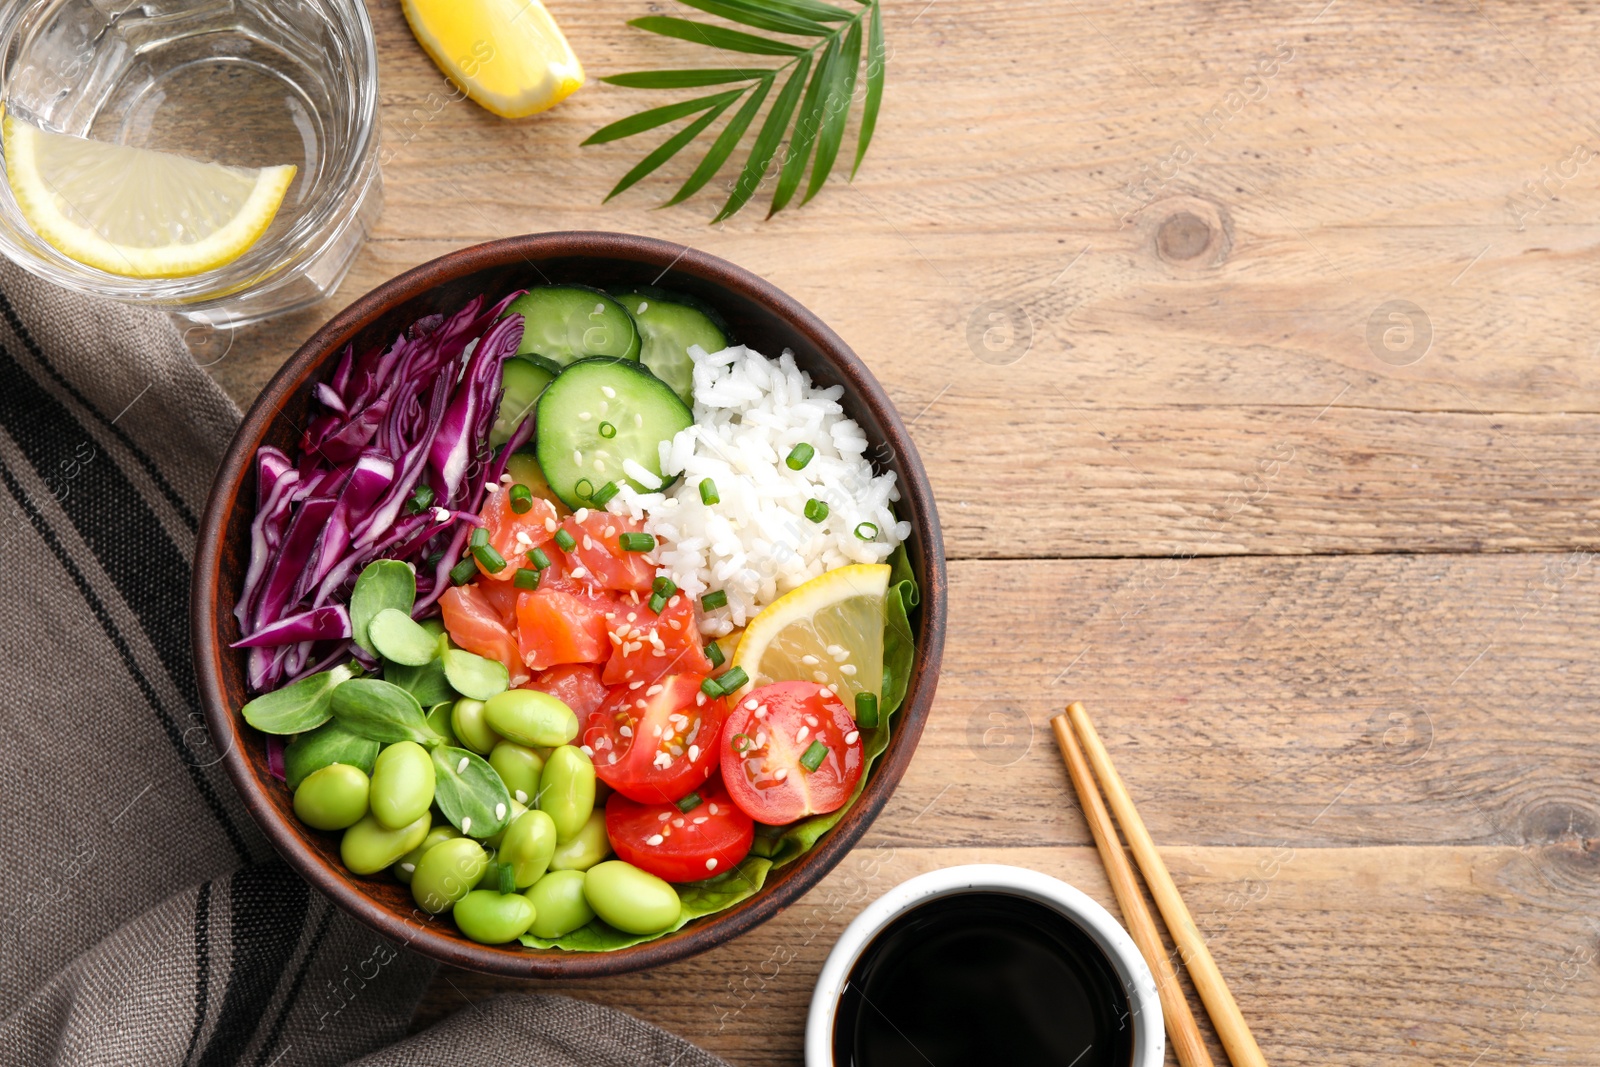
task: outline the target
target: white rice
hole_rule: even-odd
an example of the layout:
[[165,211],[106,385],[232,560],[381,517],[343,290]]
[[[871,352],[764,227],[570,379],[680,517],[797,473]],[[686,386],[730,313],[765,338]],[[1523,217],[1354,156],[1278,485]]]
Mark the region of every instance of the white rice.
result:
[[[854,563],[882,563],[910,533],[910,523],[896,521],[890,505],[900,497],[893,472],[874,475],[863,430],[839,406],[843,386],[816,389],[786,350],[776,362],[741,345],[711,355],[693,346],[694,424],[661,445],[661,468],[668,478],[683,476],[665,492],[639,493],[625,485],[608,504],[610,511],[640,519],[661,544],[654,554],[659,570],[692,598],[716,589],[726,592],[728,606],[707,613],[702,629],[719,637],[746,623],[767,603],[828,570]],[[801,471],[789,470],[785,461],[795,444],[810,443],[816,454]],[[830,513],[820,525],[804,517],[810,499],[825,501]],[[721,501],[711,507],[701,503],[700,482],[707,477],[714,482]],[[865,541],[855,535],[859,524],[872,523],[877,534]]]

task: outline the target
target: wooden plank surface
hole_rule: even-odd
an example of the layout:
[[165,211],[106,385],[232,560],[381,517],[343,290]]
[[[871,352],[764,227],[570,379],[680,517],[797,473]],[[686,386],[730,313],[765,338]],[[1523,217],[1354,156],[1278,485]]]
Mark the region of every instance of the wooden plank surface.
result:
[[937,706],[910,771],[864,844],[800,906],[733,944],[659,972],[552,988],[442,973],[418,1017],[418,1027],[498,991],[550,990],[600,1000],[664,1025],[738,1064],[795,1064],[810,988],[831,942],[867,901],[911,874],[964,861],[1013,862],[1058,875],[1112,903],[1044,724],[1070,698],[1086,700],[1270,1061],[1312,1064],[1593,1064],[1600,1055],[1595,894],[1600,888],[1600,785],[1596,785],[1597,520],[1592,440],[1600,429],[1600,338],[1592,308],[1600,269],[1600,114],[1590,58],[1600,14],[1568,3],[1178,0],[1125,4],[1023,0],[885,0],[889,85],[874,150],[853,185],[836,180],[806,209],[708,226],[716,190],[670,211],[653,211],[692,158],[605,206],[602,194],[646,149],[630,141],[581,150],[589,131],[665,96],[597,85],[608,72],[707,62],[702,52],[625,29],[626,19],[674,6],[637,0],[548,0],[588,68],[592,84],[546,117],[508,124],[453,96],[412,40],[393,0],[370,0],[380,44],[387,208],[335,301],[231,336],[192,330],[191,345],[241,404],[334,309],[393,274],[458,246],[523,232],[580,227],[641,232],[695,245],[765,275],[821,315],[867,360],[911,424],[940,503],[952,573],[951,633]]

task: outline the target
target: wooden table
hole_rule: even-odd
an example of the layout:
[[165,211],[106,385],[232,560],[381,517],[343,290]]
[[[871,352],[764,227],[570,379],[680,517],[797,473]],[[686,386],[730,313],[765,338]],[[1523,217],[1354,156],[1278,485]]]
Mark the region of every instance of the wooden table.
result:
[[[529,231],[587,228],[641,232],[695,245],[765,275],[826,319],[874,369],[912,427],[940,501],[954,591],[943,683],[915,762],[863,845],[801,904],[753,934],[683,964],[624,978],[559,986],[666,1026],[738,1064],[796,1064],[811,985],[834,938],[867,901],[916,872],[982,859],[1056,874],[1115,907],[1045,724],[1072,697],[1087,702],[1267,1055],[1274,1064],[1592,1064],[1600,1060],[1595,900],[1600,884],[1597,520],[1591,439],[1600,431],[1600,331],[1596,327],[1600,125],[1593,59],[1600,18],[1560,3],[1162,2],[1134,5],[1067,0],[887,0],[888,89],[876,145],[854,185],[835,181],[806,209],[707,226],[720,197],[653,212],[674,184],[656,179],[604,206],[600,197],[648,146],[577,147],[592,129],[672,97],[598,85],[607,72],[707,62],[707,54],[623,26],[669,3],[549,0],[587,66],[592,84],[545,117],[508,124],[451,95],[388,0],[372,0],[380,40],[387,210],[353,274],[331,304],[232,337],[196,338],[241,404],[334,308],[402,269],[466,244]],[[423,1006],[419,1027],[499,990],[553,989],[445,971]]]

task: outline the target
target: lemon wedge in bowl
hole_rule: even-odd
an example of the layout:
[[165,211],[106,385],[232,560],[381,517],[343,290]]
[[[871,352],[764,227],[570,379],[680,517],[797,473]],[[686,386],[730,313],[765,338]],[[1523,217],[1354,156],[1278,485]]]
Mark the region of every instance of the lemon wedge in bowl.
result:
[[812,681],[833,687],[848,708],[855,707],[855,695],[864,691],[881,696],[886,598],[892,569],[888,564],[858,564],[833,569],[782,596],[762,610],[745,629],[731,664],[744,670],[753,688],[780,681]]
[[8,183],[22,215],[41,238],[69,258],[110,273],[135,278],[184,278],[223,266],[247,252],[270,227],[298,170],[292,165],[252,170],[203,162],[180,155],[108,143],[43,130],[7,114],[0,129]]
[[522,118],[551,108],[584,84],[584,70],[561,30],[539,0],[402,0],[402,9],[416,39],[441,71],[484,109],[505,118]]

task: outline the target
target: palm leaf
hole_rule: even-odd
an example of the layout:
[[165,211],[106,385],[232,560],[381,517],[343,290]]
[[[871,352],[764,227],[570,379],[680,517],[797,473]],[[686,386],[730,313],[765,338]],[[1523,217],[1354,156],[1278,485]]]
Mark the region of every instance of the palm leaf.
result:
[[813,36],[827,36],[830,31],[817,20],[777,11],[768,6],[748,0],[679,0],[684,4],[702,11],[754,28],[789,34]]
[[752,147],[745,167],[741,173],[727,202],[713,221],[721,221],[734,214],[744,206],[752,196],[769,167],[783,133],[788,125],[809,72],[811,57],[806,55],[801,57],[794,71],[776,99]]
[[583,144],[598,144],[629,137],[712,107],[728,99],[736,98],[743,90],[733,90],[727,92],[709,95],[644,111],[613,123],[595,132]]
[[607,201],[629,188],[677,153],[726,111],[733,101],[731,96],[727,101],[713,108],[662,144],[625,175],[606,196]]
[[697,168],[674,195],[664,206],[669,206],[681,202],[700,190],[728,159],[737,143],[749,126],[773,84],[773,79],[768,77],[757,84],[755,90],[723,130]]
[[851,181],[855,177],[865,156],[874,133],[882,98],[887,58],[884,42],[880,6],[874,5],[870,17],[867,68],[867,89],[860,125],[857,150],[851,173]]
[[860,21],[852,22],[840,47],[841,60],[837,67],[837,72],[827,88],[824,124],[818,135],[815,160],[806,194],[802,199],[802,205],[813,198],[825,182],[837,157],[848,116],[860,54],[861,38]]
[[824,100],[822,89],[830,80],[838,58],[837,40],[829,42],[808,87],[780,173],[768,217],[783,209],[791,200],[805,171],[817,133],[822,121]]
[[[630,72],[602,78],[608,84],[637,89],[675,89],[745,85],[640,112],[596,130],[583,144],[598,144],[625,138],[695,115],[688,125],[651,151],[612,188],[608,200],[636,184],[689,145],[742,98],[743,102],[709,146],[689,177],[663,206],[681,203],[704,188],[728,162],[772,97],[740,171],[714,221],[723,221],[744,208],[775,165],[777,178],[768,217],[790,205],[810,169],[801,204],[808,202],[820,191],[838,163],[866,43],[865,92],[856,148],[849,176],[853,180],[866,155],[876,128],[884,90],[886,54],[880,0],[860,0],[853,11],[822,0],[679,0],[686,6],[752,29],[801,38],[801,43],[671,16],[647,16],[628,23],[648,32],[731,52],[779,57],[782,63],[770,68],[723,67]],[[775,96],[771,93],[781,76],[784,84]]]
[[604,83],[622,87],[651,89],[700,87],[754,80],[768,73],[764,68],[729,68],[723,69],[670,70],[625,73],[599,79]]
[[707,45],[712,47],[751,54],[778,55],[798,55],[806,50],[802,47],[785,42],[740,32],[709,24],[666,16],[648,16],[630,21],[629,25],[661,35]]

